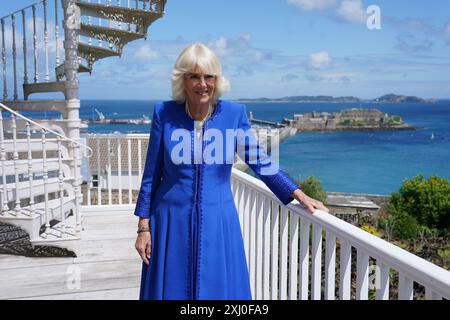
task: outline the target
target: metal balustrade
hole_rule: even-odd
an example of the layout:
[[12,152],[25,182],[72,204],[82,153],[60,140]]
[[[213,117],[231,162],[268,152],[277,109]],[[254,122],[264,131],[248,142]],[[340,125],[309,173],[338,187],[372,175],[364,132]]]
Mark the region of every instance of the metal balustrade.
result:
[[[81,194],[79,186],[80,180],[76,179],[74,167],[79,166],[79,159],[72,157],[69,151],[75,145],[93,153],[91,149],[85,145],[43,126],[0,103],[0,158],[2,174],[1,199],[2,208],[0,212],[1,218],[6,222],[10,217],[12,222],[18,223],[30,234],[30,238],[35,241],[51,238],[63,238],[69,236],[76,237],[80,231],[80,211],[77,202]],[[72,209],[75,221],[70,225],[66,224],[66,220]],[[10,115],[10,120],[2,118],[6,114]],[[43,196],[42,201],[37,201],[36,196]],[[44,224],[44,231],[40,232],[39,227]],[[18,118],[24,123],[19,126]],[[60,222],[55,226],[51,223]]]
[[[61,14],[62,9],[58,4],[60,0],[40,0],[31,5],[17,11],[13,13],[0,18],[2,43],[1,41],[2,57],[3,85],[3,101],[11,100],[16,101],[20,98],[19,91],[19,83],[20,74],[23,74],[22,81],[24,88],[30,84],[47,83],[56,79],[56,75],[51,72],[52,68],[56,68],[64,57],[61,56],[61,52],[64,52],[60,34],[60,27],[58,18]],[[31,83],[29,79],[29,61],[32,61],[32,71]],[[26,93],[23,99],[27,99]],[[27,48],[32,48],[32,50],[27,50]],[[44,77],[40,78],[41,73]]]
[[[58,237],[72,233],[78,235],[81,230],[81,204],[83,200],[80,149],[91,150],[79,142],[80,128],[78,91],[79,83],[77,73],[90,72],[95,61],[112,56],[120,56],[124,45],[131,41],[146,37],[148,27],[164,14],[165,0],[136,0],[134,7],[131,0],[38,0],[33,4],[0,18],[1,34],[2,93],[3,101],[0,110],[12,115],[8,120],[1,118],[1,147],[0,154],[2,183],[0,187],[1,219],[23,227],[30,235],[32,241],[43,240],[53,241],[55,230]],[[56,111],[61,114],[61,119],[32,121],[16,111]],[[136,184],[138,175],[129,174],[128,181],[119,181],[119,203],[122,203],[123,190],[128,184],[128,203],[132,202],[133,194],[131,185]],[[57,92],[64,94],[64,99],[53,101],[27,101],[30,95]],[[129,139],[128,145],[119,144],[119,164],[122,150],[139,148],[138,153],[141,157],[141,141],[134,147]],[[108,204],[112,204],[111,179],[111,170],[107,170],[109,178]],[[142,159],[136,173],[142,174]],[[101,204],[101,187],[96,192]],[[89,203],[91,198],[91,188],[87,188]],[[122,176],[122,166],[116,175]],[[99,172],[99,184],[103,181]],[[74,212],[74,216],[69,218],[70,212]]]
[[[134,8],[130,0],[119,1],[105,0],[40,0],[31,5],[0,18],[1,32],[1,53],[3,84],[3,101],[17,101],[22,97],[20,83],[23,87],[23,99],[27,100],[30,94],[46,92],[62,92],[66,97],[69,93],[62,80],[65,75],[68,81],[74,81],[73,76],[70,71],[71,67],[78,72],[92,72],[92,67],[94,62],[105,57],[121,55],[125,44],[136,39],[147,37],[147,30],[151,23],[163,16],[166,0],[134,0]],[[63,16],[65,25],[61,25],[59,18]],[[63,39],[67,46],[63,48]],[[29,78],[30,70],[33,77]],[[69,32],[76,29],[75,33]],[[103,23],[106,19],[108,24]],[[108,45],[104,46],[105,41]]]

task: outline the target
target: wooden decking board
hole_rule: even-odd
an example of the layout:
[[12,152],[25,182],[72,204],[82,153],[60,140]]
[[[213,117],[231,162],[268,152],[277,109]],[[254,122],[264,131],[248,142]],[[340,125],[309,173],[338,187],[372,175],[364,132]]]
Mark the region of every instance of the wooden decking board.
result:
[[[137,299],[139,295],[139,286],[142,263],[134,247],[134,243],[136,236],[137,219],[130,210],[130,213],[116,212],[110,214],[102,213],[89,213],[82,216],[84,229],[80,240],[77,244],[78,258],[43,258],[6,255],[0,255],[0,299]],[[69,289],[68,280],[74,275],[73,270],[80,271],[80,288]]]

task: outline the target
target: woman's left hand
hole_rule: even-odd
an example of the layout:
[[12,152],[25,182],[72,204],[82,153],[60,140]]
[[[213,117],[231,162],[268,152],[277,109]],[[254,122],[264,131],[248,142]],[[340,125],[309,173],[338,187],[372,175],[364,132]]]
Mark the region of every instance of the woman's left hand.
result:
[[324,205],[321,201],[311,198],[305,194],[299,189],[296,189],[291,196],[297,200],[304,206],[312,213],[317,209],[327,212],[330,210],[326,207]]

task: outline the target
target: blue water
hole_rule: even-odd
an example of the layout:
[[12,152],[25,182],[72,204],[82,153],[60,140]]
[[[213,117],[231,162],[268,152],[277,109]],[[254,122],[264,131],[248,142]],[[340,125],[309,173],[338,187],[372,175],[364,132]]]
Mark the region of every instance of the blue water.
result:
[[[314,111],[337,111],[350,107],[377,108],[392,115],[400,115],[404,121],[421,128],[415,131],[351,132],[316,133],[300,133],[285,140],[280,147],[280,166],[295,179],[303,179],[312,175],[319,179],[327,191],[333,191],[378,194],[389,194],[400,187],[403,179],[409,179],[422,172],[426,177],[434,174],[450,180],[450,101],[441,100],[433,104],[370,104],[286,103],[247,103],[247,110],[252,111],[255,118],[280,122],[284,117],[293,118],[293,114]],[[117,101],[83,100],[81,104],[80,117],[84,119],[90,119],[97,114],[92,110],[96,108],[108,118],[137,119],[144,114],[151,118],[155,101]],[[150,125],[89,125],[88,131],[97,133],[120,132],[149,132]],[[50,118],[53,114],[48,112],[45,116]],[[434,139],[430,138],[434,133]]]

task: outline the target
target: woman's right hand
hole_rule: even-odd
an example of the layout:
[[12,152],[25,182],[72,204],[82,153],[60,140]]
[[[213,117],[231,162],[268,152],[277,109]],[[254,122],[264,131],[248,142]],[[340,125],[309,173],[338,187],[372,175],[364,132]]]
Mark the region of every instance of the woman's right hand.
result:
[[150,231],[147,231],[143,232],[139,232],[135,243],[135,247],[144,263],[148,265],[149,265],[149,261],[151,254],[151,235]]

